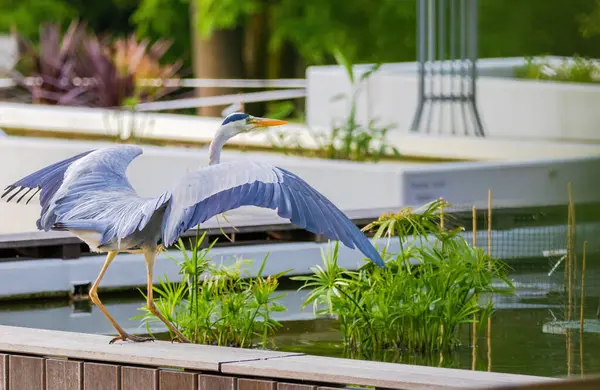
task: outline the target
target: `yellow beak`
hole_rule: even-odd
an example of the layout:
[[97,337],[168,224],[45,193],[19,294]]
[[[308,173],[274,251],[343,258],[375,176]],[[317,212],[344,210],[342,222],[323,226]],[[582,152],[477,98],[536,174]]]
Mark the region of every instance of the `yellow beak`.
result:
[[267,118],[263,118],[255,117],[257,118],[252,118],[251,123],[255,125],[257,127],[263,127],[278,126],[288,124],[288,122],[283,120],[271,119]]

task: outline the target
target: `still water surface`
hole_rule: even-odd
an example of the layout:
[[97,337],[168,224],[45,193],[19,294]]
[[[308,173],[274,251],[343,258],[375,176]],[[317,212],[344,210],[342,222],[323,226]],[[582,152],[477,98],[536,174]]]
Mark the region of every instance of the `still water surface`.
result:
[[[555,318],[562,319],[564,307],[555,293],[561,290],[562,272],[548,277],[550,265],[544,260],[530,264],[520,263],[512,265],[511,277],[518,289],[516,296],[494,298],[497,310],[492,319],[491,340],[491,371],[546,376],[564,376],[568,373],[565,335],[545,333],[544,325]],[[304,310],[299,309],[308,292],[291,289],[282,303],[289,309],[286,313],[278,313],[277,319],[283,322],[283,327],[276,336],[275,342],[279,350],[338,357],[352,357],[345,353],[335,319],[314,319],[311,307]],[[72,305],[62,301],[37,302],[33,304],[0,304],[0,324],[91,333],[112,334],[113,330],[100,311],[85,301]],[[471,337],[470,326],[465,326],[461,338],[467,344],[450,355],[418,356],[391,351],[373,358],[379,360],[393,362],[469,369],[473,367],[473,349],[467,345]],[[131,320],[143,302],[139,297],[103,297],[108,309],[125,328],[132,332],[144,333],[138,321]],[[595,320],[600,302],[600,257],[589,261],[586,279],[585,319]],[[583,369],[586,374],[600,373],[600,333],[585,332],[582,356]],[[488,341],[484,332],[479,335],[475,358],[475,369],[488,370]],[[574,331],[571,373],[580,374],[579,331]],[[162,332],[164,328],[155,328],[154,332]]]

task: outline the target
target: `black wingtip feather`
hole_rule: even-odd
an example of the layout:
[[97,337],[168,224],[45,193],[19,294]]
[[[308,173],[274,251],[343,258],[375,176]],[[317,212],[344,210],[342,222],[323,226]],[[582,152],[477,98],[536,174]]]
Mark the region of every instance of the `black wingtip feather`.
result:
[[33,188],[29,188],[16,202],[16,203],[20,203],[23,198],[33,190]]
[[11,202],[15,197],[25,189],[25,187],[20,187],[17,191],[12,193],[11,195],[7,200],[7,202]]
[[41,189],[42,188],[38,187],[27,201],[25,204],[29,204],[30,202],[33,198]]
[[11,192],[15,187],[11,185],[9,185],[3,190],[5,191],[0,197],[0,199],[2,199]]

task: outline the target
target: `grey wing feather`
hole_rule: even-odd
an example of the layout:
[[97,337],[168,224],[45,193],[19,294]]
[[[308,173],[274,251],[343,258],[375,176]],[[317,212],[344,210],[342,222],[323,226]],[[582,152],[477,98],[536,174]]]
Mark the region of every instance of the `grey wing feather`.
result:
[[14,183],[9,189],[37,187],[41,188],[40,202],[43,207],[37,228],[47,230],[54,229],[93,230],[103,233],[103,241],[107,242],[114,239],[121,239],[146,226],[155,211],[163,207],[170,197],[168,191],[153,198],[140,198],[131,185],[126,175],[126,171],[130,163],[144,151],[139,146],[121,145],[87,152],[42,169]]
[[155,212],[163,207],[169,199],[170,194],[165,192],[156,197],[148,198],[142,198],[135,192],[126,175],[127,168],[132,161],[143,152],[140,147],[127,145],[103,149],[95,152],[77,165],[73,165],[67,172],[64,186],[57,194],[55,201],[55,212],[60,228],[67,228],[77,226],[85,221],[94,221],[95,226],[86,226],[104,234],[102,244],[114,240],[120,240],[144,228],[148,223]]
[[280,217],[290,219],[291,222],[316,234],[323,234],[329,239],[341,241],[350,248],[358,248],[367,257],[380,266],[384,265],[380,255],[363,233],[330,201],[298,176],[284,169],[249,161],[233,161],[210,166],[186,175],[180,183],[173,189],[163,222],[163,243],[168,247],[186,230],[223,212],[245,206],[254,206],[276,210]]
[[[28,204],[39,191],[40,195],[39,202],[42,209],[40,218],[36,222],[38,229],[49,230],[49,225],[42,225],[42,220],[49,214],[50,214],[51,225],[54,222],[52,214],[48,213],[51,201],[62,185],[66,171],[73,163],[83,158],[95,150],[90,150],[61,161],[55,163],[30,174],[25,177],[6,187],[4,192],[0,198],[9,197],[5,200],[10,203],[17,195],[21,194],[21,196],[15,200],[17,204],[33,191],[33,194],[26,200]],[[20,193],[26,190],[23,194]]]

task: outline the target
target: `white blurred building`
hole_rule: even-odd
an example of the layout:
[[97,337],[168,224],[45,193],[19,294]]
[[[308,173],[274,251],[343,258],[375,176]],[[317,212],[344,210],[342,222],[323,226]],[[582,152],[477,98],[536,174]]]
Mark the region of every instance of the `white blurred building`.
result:
[[8,70],[13,69],[17,61],[18,57],[18,50],[17,43],[16,39],[12,36],[7,34],[0,34],[0,76],[4,74]]

